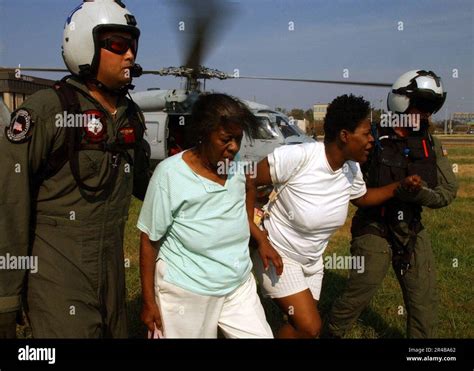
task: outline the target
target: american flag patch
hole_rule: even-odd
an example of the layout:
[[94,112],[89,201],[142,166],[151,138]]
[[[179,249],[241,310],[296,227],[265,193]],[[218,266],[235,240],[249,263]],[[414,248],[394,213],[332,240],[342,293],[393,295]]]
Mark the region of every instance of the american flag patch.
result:
[[31,131],[33,124],[30,113],[25,109],[19,109],[12,114],[12,119],[9,126],[5,128],[5,133],[6,137],[10,142],[15,143],[22,143],[28,140],[31,136]]

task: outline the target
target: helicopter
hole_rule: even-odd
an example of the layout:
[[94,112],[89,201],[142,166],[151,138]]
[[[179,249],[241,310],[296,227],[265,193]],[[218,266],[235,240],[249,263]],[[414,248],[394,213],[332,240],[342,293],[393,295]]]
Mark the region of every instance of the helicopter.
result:
[[[153,89],[143,92],[138,92],[131,95],[133,99],[140,107],[144,113],[147,129],[147,139],[150,145],[152,159],[161,160],[181,149],[188,147],[185,141],[189,117],[192,105],[205,88],[207,81],[213,79],[223,80],[248,79],[338,84],[365,86],[390,87],[392,84],[359,82],[316,80],[272,77],[254,76],[241,76],[237,73],[226,73],[216,69],[207,68],[201,64],[213,38],[220,29],[219,25],[228,22],[229,15],[233,14],[230,4],[215,0],[209,0],[205,2],[189,0],[177,1],[178,6],[183,6],[178,18],[185,21],[188,32],[188,44],[185,51],[185,63],[180,67],[170,67],[157,70],[143,71],[143,74],[150,74],[162,76],[172,76],[186,79],[184,89],[163,90]],[[279,146],[313,142],[313,138],[305,134],[297,125],[294,119],[265,105],[246,100],[242,100],[256,117],[257,126],[250,137],[244,135],[241,145],[240,153],[242,160],[257,162],[266,156]],[[183,13],[188,15],[183,17]]]
[[[367,86],[382,87],[390,87],[392,84],[380,83],[331,80],[320,80],[256,76],[242,76],[205,67],[202,63],[213,38],[221,29],[219,25],[227,21],[232,12],[229,4],[218,0],[197,1],[193,0],[182,0],[174,2],[182,9],[177,15],[179,19],[186,23],[187,46],[184,51],[184,64],[179,67],[168,67],[157,70],[144,70],[137,64],[133,67],[132,76],[137,77],[141,75],[172,76],[186,80],[184,86],[179,89],[162,90],[154,88],[140,92],[132,93],[131,97],[144,113],[147,130],[145,138],[150,146],[151,159],[157,162],[190,147],[186,134],[191,124],[189,119],[193,105],[200,95],[206,92],[206,81],[213,79],[225,80],[240,79],[248,79]],[[256,117],[257,127],[250,138],[245,134],[241,144],[240,156],[244,161],[259,161],[279,146],[304,143],[315,141],[300,129],[292,118],[265,105],[250,101],[242,100]],[[20,67],[24,71],[49,72],[69,72],[64,68],[46,68]],[[4,70],[16,71],[16,68],[0,68]]]
[[[189,147],[186,134],[192,106],[202,92],[196,88],[200,86],[199,82],[193,81],[197,77],[192,75],[192,70],[189,70],[187,89],[177,89],[164,91],[156,89],[131,94],[132,98],[140,107],[144,114],[147,131],[146,138],[150,145],[151,159],[160,161],[171,155]],[[269,106],[246,100],[242,100],[256,118],[257,127],[253,130],[250,137],[245,134],[242,140],[240,153],[242,160],[257,162],[281,145],[305,143],[315,141],[300,130],[293,119],[280,112],[272,110]],[[200,77],[225,79],[229,77],[221,71],[200,67]],[[163,75],[170,75],[181,76],[186,73],[186,67],[176,68],[171,67],[162,71]]]

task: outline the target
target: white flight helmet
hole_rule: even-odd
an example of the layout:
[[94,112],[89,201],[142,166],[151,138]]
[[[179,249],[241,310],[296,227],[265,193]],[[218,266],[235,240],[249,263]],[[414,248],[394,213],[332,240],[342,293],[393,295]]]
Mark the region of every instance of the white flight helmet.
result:
[[443,86],[440,78],[433,71],[417,70],[412,70],[401,75],[394,84],[388,96],[387,101],[388,110],[397,113],[405,113],[410,107],[415,107],[423,112],[427,112],[432,114],[437,112],[443,106],[447,93],[443,91]]
[[97,70],[99,64],[100,48],[98,45],[98,40],[99,32],[105,30],[112,30],[129,32],[132,36],[138,40],[140,33],[134,16],[128,11],[123,3],[119,0],[96,0],[90,1],[84,0],[84,2],[74,9],[67,19],[64,30],[62,50],[63,58],[67,67],[72,74],[79,76],[94,76]]

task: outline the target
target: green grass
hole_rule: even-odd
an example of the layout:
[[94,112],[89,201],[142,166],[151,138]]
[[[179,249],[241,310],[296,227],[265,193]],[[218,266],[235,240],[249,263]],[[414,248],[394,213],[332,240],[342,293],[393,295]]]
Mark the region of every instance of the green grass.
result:
[[454,157],[460,156],[461,157],[463,156],[473,158],[474,154],[473,145],[461,145],[454,147],[451,145],[449,145],[449,142],[445,142],[447,143],[443,145],[448,151],[448,155],[451,160]]
[[[437,264],[439,297],[440,297],[438,336],[442,338],[474,338],[474,298],[472,286],[472,268],[474,264],[474,253],[472,248],[474,241],[474,170],[472,166],[463,170],[463,165],[474,165],[474,147],[454,147],[448,146],[449,154],[459,166],[458,180],[460,187],[459,197],[448,207],[436,210],[425,209],[423,216],[424,225],[431,237],[431,241]],[[390,270],[382,285],[369,306],[363,313],[351,331],[346,336],[350,338],[399,338],[405,336],[406,312],[399,314],[399,307],[404,305],[401,291],[394,273]],[[131,208],[125,236],[125,252],[131,263],[127,271],[129,326],[131,337],[144,337],[144,327],[139,321],[140,301],[140,288],[138,262],[138,233],[135,227],[141,203],[134,199]],[[348,272],[343,270],[326,270],[319,307],[324,320],[327,315],[333,302],[342,292]],[[351,206],[349,216],[345,225],[331,239],[326,254],[348,255],[350,243],[350,221],[355,209]],[[270,326],[275,330],[281,325],[283,319],[279,310],[271,300],[262,299]],[[458,161],[460,156],[466,161]]]
[[141,300],[141,293],[139,267],[139,232],[136,225],[142,202],[137,199],[133,198],[130,208],[128,221],[126,227],[124,241],[124,251],[125,259],[130,259],[130,267],[126,269],[127,304],[129,327],[130,336],[136,338],[143,338],[146,332],[144,326],[141,322],[140,318]]
[[[474,338],[474,320],[472,313],[474,309],[473,292],[470,282],[472,278],[472,268],[474,264],[474,255],[471,248],[474,237],[472,222],[474,218],[474,198],[457,198],[450,207],[437,210],[426,209],[423,215],[423,222],[431,237],[431,241],[437,264],[439,298],[440,296],[439,321],[437,336],[445,338]],[[402,295],[395,275],[391,269],[380,289],[369,306],[354,327],[346,336],[352,338],[359,338],[404,337],[406,321],[406,310],[402,316],[398,312],[399,306],[404,306]],[[333,301],[341,292],[344,286],[343,282],[347,273],[343,271],[326,271],[322,292],[320,307],[323,316],[327,314]],[[350,237],[346,231],[346,227],[332,238],[327,253],[348,254]]]
[[[437,264],[439,299],[440,297],[438,336],[442,338],[474,338],[474,298],[472,286],[472,275],[474,263],[474,186],[474,147],[454,147],[448,146],[449,156],[454,156],[459,166],[458,180],[460,185],[459,197],[448,207],[436,210],[425,209],[423,216],[424,225],[431,237],[431,241]],[[351,331],[346,336],[350,338],[399,338],[405,336],[406,312],[399,314],[399,307],[404,305],[401,291],[394,273],[390,270],[382,285],[369,306],[363,313]],[[131,266],[127,271],[128,305],[131,337],[144,337],[143,325],[139,322],[140,298],[138,263],[138,231],[134,228],[141,202],[133,200],[125,238],[125,255],[131,259]],[[342,292],[348,272],[343,270],[326,270],[319,307],[324,320],[327,315],[333,302]],[[355,209],[351,205],[350,214],[345,225],[331,239],[326,254],[349,255],[350,237],[350,221]],[[283,320],[280,311],[271,300],[262,299],[268,320],[274,331],[280,326]],[[464,158],[465,162],[457,161],[458,156]],[[471,165],[465,172],[464,165]]]
[[[437,264],[439,297],[440,297],[438,336],[442,338],[474,338],[474,298],[472,284],[474,257],[474,147],[462,146],[454,147],[448,146],[449,155],[459,167],[458,180],[460,187],[457,198],[449,207],[436,210],[424,209],[423,222],[431,237],[431,241]],[[390,270],[382,285],[369,306],[363,313],[351,331],[346,336],[350,338],[398,338],[405,337],[406,313],[399,315],[399,307],[404,305],[400,288],[392,270]],[[130,337],[141,338],[145,336],[145,329],[140,320],[141,297],[139,271],[139,233],[135,226],[141,205],[140,201],[133,198],[126,227],[124,244],[125,258],[129,260],[129,266],[126,270],[127,297]],[[348,272],[341,270],[326,270],[319,306],[323,319],[327,316],[333,302],[342,292]],[[331,239],[326,254],[349,255],[350,221],[355,209],[351,206],[349,216],[344,226]],[[279,310],[270,299],[262,299],[270,326],[275,330],[281,325],[283,319]],[[28,328],[19,327],[18,337],[31,337]],[[462,163],[458,158],[466,159]]]

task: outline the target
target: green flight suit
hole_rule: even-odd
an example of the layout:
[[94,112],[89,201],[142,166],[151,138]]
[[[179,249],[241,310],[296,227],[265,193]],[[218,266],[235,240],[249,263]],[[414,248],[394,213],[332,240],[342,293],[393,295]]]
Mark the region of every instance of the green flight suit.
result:
[[[37,338],[72,338],[127,337],[123,237],[132,193],[143,200],[149,177],[147,157],[138,150],[126,149],[130,157],[121,158],[116,176],[109,187],[101,191],[91,192],[78,187],[68,161],[55,175],[42,181],[38,187],[33,186],[35,177],[44,166],[52,152],[60,147],[65,141],[65,127],[58,127],[58,115],[63,115],[63,109],[57,94],[53,89],[44,89],[32,95],[21,107],[29,112],[33,124],[29,139],[20,143],[12,143],[5,137],[0,139],[0,255],[24,256],[30,254],[38,259],[38,270],[27,274],[27,301],[26,309],[32,328],[33,336]],[[0,336],[11,334],[11,313],[20,309],[25,270],[2,270],[0,274]],[[79,79],[71,78],[67,81],[86,94],[78,94],[81,111],[97,110],[105,113],[107,135],[102,142],[113,143],[121,130],[130,126],[126,108],[134,103],[124,97],[119,99],[115,119],[89,94],[86,86]],[[111,171],[113,158],[112,153],[96,150],[79,150],[78,154],[80,178],[88,185],[95,186],[106,180]],[[135,132],[137,143],[144,148],[143,130]],[[142,114],[136,107],[134,112]]]
[[[344,292],[334,303],[329,317],[328,330],[333,336],[342,337],[346,331],[350,329],[362,312],[366,308],[380,286],[391,264],[393,254],[389,241],[375,233],[366,233],[351,239],[351,255],[364,257],[364,273],[359,273],[355,270],[351,270]],[[401,287],[407,313],[407,337],[412,338],[434,338],[437,320],[438,297],[437,293],[435,261],[427,231],[423,229],[416,234],[416,241],[414,245],[414,251],[410,259],[410,268],[402,275],[399,269],[394,268],[397,277]],[[443,150],[440,142],[437,138],[433,138],[437,169],[437,186],[433,189],[425,187],[416,194],[412,194],[400,188],[395,192],[398,200],[435,209],[447,206],[453,201],[456,195],[458,186],[452,170],[452,166]],[[364,213],[360,208],[354,217],[353,222]],[[379,229],[384,228],[373,222],[372,227]],[[401,229],[407,229],[407,225],[401,224]]]

